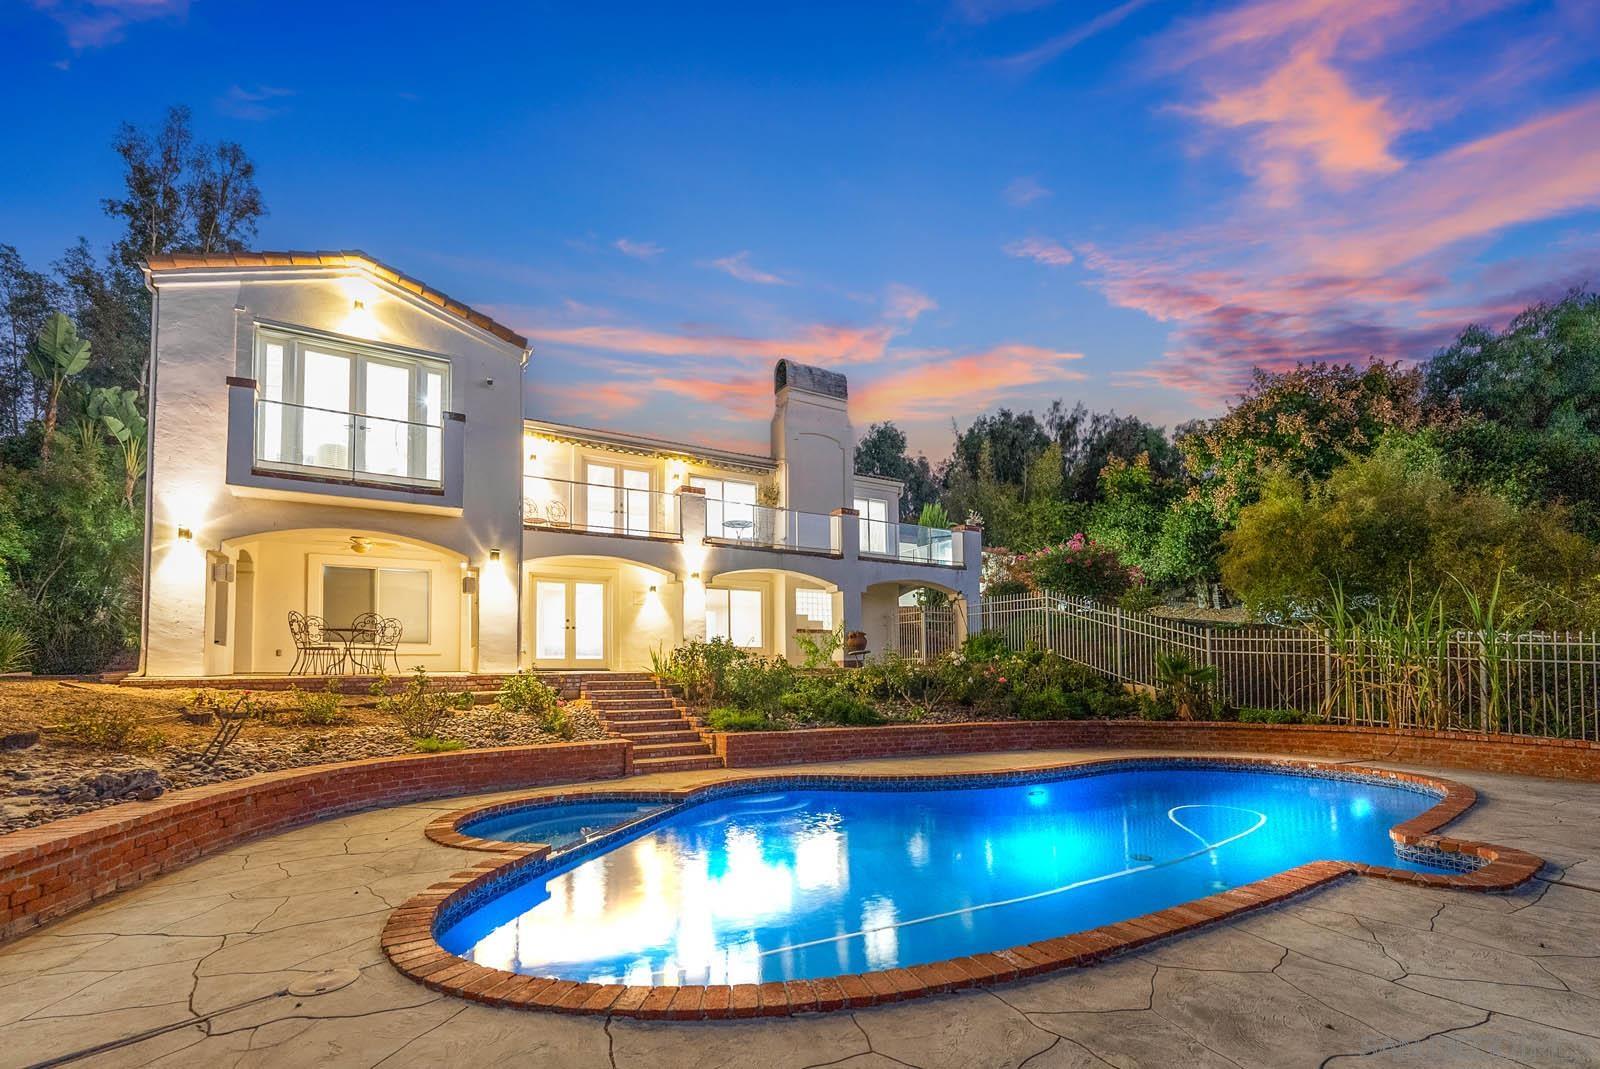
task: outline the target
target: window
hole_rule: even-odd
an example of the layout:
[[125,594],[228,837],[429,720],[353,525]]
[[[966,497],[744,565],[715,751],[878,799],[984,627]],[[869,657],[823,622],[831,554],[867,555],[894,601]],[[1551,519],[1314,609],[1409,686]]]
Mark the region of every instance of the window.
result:
[[814,588],[798,588],[795,592],[795,611],[797,616],[805,618],[813,627],[828,630],[833,629],[833,597],[829,592]]
[[430,642],[431,620],[431,573],[425,569],[354,567],[326,565],[323,569],[322,616],[330,627],[346,627],[361,613],[371,612],[398,619],[402,626],[401,643],[424,644]]
[[448,364],[444,361],[331,342],[306,336],[265,330],[258,333],[256,359],[258,389],[256,460],[263,464],[316,470],[320,474],[341,473],[350,478],[437,483],[441,481],[443,408],[447,389]]
[[889,523],[887,501],[880,498],[856,498],[853,505],[860,515],[861,552],[884,555],[888,553],[889,535]]
[[756,483],[734,480],[729,480],[692,476],[689,481],[690,486],[704,490],[707,506],[707,535],[714,538],[741,539],[750,537],[754,528],[755,508],[757,497]]
[[762,603],[762,591],[746,589],[707,589],[706,594],[707,639],[728,639],[741,648],[758,649],[763,648]]

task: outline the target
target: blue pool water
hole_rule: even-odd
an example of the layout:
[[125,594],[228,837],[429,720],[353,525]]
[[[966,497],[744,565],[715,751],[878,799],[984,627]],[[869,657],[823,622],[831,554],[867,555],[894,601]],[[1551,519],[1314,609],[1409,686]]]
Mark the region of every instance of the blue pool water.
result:
[[469,821],[459,827],[461,834],[499,841],[545,843],[559,849],[582,841],[599,832],[634,820],[663,808],[664,803],[621,800],[602,800],[531,807]]
[[654,825],[500,891],[447,923],[438,940],[447,950],[487,966],[583,981],[646,984],[742,983],[811,978],[905,966],[1021,944],[1115,922],[1263,878],[1308,861],[1333,858],[1436,872],[1396,856],[1387,829],[1432,807],[1434,796],[1381,783],[1204,767],[1158,767],[1117,771],[1024,785],[916,790],[799,789],[725,796],[683,808]]

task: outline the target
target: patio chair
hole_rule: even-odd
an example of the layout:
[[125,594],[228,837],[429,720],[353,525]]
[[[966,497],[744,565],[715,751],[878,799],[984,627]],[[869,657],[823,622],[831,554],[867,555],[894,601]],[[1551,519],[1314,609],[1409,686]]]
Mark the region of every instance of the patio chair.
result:
[[296,648],[296,658],[288,674],[312,674],[325,675],[332,674],[345,661],[346,649],[342,643],[335,642],[325,631],[325,624],[321,617],[309,616],[291,610],[288,614],[289,629]]
[[403,630],[402,622],[395,618],[384,618],[375,613],[370,612],[359,615],[352,624],[351,633],[350,654],[353,663],[362,670],[383,669],[386,656],[392,660],[396,674],[401,671],[398,660],[398,646]]

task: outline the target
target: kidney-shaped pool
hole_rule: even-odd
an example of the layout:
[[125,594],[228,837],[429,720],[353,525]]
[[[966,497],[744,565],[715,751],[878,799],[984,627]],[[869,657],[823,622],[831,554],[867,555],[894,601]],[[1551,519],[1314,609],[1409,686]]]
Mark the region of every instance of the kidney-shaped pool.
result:
[[1355,861],[1421,871],[1443,871],[1398,854],[1387,831],[1430,808],[1439,798],[1419,787],[1375,779],[1190,765],[1133,768],[1002,786],[944,786],[909,789],[758,789],[689,803],[657,820],[560,860],[443,918],[437,941],[452,953],[492,968],[580,981],[642,985],[726,984],[808,979],[919,964],[1056,937],[1145,914],[1258,880],[1316,859]]

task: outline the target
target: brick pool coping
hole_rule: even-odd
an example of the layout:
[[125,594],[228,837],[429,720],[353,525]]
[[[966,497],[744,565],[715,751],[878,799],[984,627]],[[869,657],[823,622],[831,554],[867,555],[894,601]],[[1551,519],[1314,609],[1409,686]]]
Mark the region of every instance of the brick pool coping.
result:
[[[460,810],[430,823],[425,832],[435,843],[489,853],[494,855],[414,896],[391,914],[380,938],[385,954],[401,973],[432,989],[489,1005],[667,1020],[694,1020],[779,1016],[855,1008],[1013,980],[1093,962],[1282,901],[1352,874],[1423,886],[1488,892],[1514,889],[1534,876],[1543,860],[1522,850],[1436,834],[1476,803],[1475,790],[1440,777],[1361,766],[1254,757],[1163,756],[1101,759],[1036,766],[1024,770],[955,773],[784,775],[724,778],[680,790],[575,790]],[[974,785],[1020,775],[1089,774],[1118,767],[1183,764],[1261,768],[1308,775],[1335,775],[1386,780],[1437,795],[1440,800],[1426,811],[1389,829],[1397,845],[1454,857],[1473,869],[1450,873],[1420,873],[1379,865],[1327,860],[1307,863],[1267,878],[1155,912],[1057,938],[927,964],[818,979],[755,984],[656,986],[592,983],[524,975],[472,963],[441,948],[434,933],[438,920],[457,904],[551,856],[548,845],[500,842],[463,835],[458,828],[467,821],[530,806],[580,800],[690,801],[734,788],[759,790],[810,779],[845,781],[859,788],[920,782]],[[625,832],[598,837],[601,844],[613,842]]]

